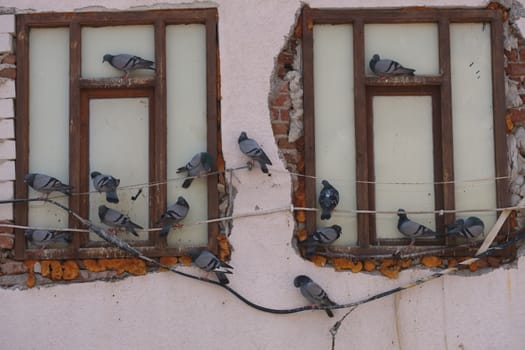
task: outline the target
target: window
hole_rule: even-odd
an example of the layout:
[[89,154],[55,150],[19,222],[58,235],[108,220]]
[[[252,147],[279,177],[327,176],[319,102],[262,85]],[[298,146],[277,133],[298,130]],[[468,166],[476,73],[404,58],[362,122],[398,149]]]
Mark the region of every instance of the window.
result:
[[[219,154],[217,11],[212,9],[162,11],[31,14],[17,16],[17,119],[16,132],[17,152],[15,198],[25,198],[38,196],[21,181],[28,172],[46,173],[67,182],[74,187],[73,196],[56,199],[83,217],[99,223],[97,207],[105,201],[103,194],[94,193],[89,174],[95,170],[113,175],[121,180],[118,205],[108,205],[126,214],[143,227],[153,228],[165,209],[181,195],[189,202],[191,208],[184,223],[219,217],[217,184],[218,176],[212,175],[194,182],[189,189],[182,189],[181,175],[176,173],[177,168],[185,165],[194,154],[206,150],[217,158]],[[187,225],[181,230],[172,231],[167,239],[159,237],[158,231],[140,232],[140,237],[121,236],[147,256],[183,255],[185,247],[205,246],[213,252],[217,249],[216,235],[220,232],[216,222],[206,225]],[[95,234],[84,232],[72,235],[73,240],[67,248],[42,251],[26,244],[23,230],[16,230],[15,252],[17,259],[118,257],[126,254],[102,241]],[[34,202],[30,204],[20,203],[15,204],[15,222],[21,225],[70,228],[84,228],[75,218],[69,218],[64,211],[48,203]],[[122,73],[101,61],[105,53],[128,53],[155,60],[156,71],[136,71],[126,80],[121,78]]]
[[[484,9],[450,9],[322,10],[305,7],[303,14],[303,57],[306,208],[318,207],[317,196],[321,188],[321,179],[327,179],[339,190],[341,199],[335,213],[329,221],[320,221],[320,213],[306,212],[306,231],[312,233],[316,227],[334,224],[342,226],[343,233],[335,248],[357,256],[391,253],[410,241],[397,231],[397,208],[404,208],[412,219],[441,232],[458,217],[479,216],[485,223],[486,234],[498,218],[495,211],[476,211],[508,206],[507,191],[508,186],[504,116],[505,112],[502,34],[502,17],[499,11]],[[393,59],[416,70],[416,76],[384,78],[373,75],[368,64],[374,54]],[[441,254],[468,254],[473,252],[464,247],[454,248],[458,243],[452,238],[417,239],[415,251],[442,247]]]

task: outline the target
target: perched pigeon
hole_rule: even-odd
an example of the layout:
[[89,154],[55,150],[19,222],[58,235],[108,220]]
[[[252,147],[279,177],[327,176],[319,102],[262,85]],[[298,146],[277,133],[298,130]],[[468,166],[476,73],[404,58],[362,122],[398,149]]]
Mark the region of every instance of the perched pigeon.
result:
[[331,225],[333,226],[323,227],[318,229],[304,241],[298,243],[299,246],[304,246],[306,249],[303,257],[309,258],[315,251],[318,246],[323,245],[328,245],[332,243],[340,237],[342,229],[339,225]]
[[195,177],[201,176],[211,172],[213,165],[213,158],[211,154],[207,152],[201,152],[194,155],[190,161],[183,167],[178,168],[176,172],[179,173],[186,171],[189,178],[186,178],[182,185],[183,188],[189,188],[191,184]]
[[172,225],[176,224],[185,218],[190,208],[186,200],[181,196],[179,196],[176,203],[169,206],[166,211],[162,214],[158,224],[162,224],[162,229],[160,232],[160,236],[166,236],[169,232]]
[[44,230],[40,230],[26,230],[25,235],[28,241],[37,246],[39,246],[44,250],[49,244],[56,243],[70,243],[71,239],[70,234],[65,232]]
[[229,280],[225,274],[232,274],[232,271],[229,270],[234,268],[226,263],[221,261],[213,254],[206,250],[200,251],[194,251],[190,253],[195,265],[205,271],[211,272],[211,271],[215,272],[218,279],[221,284],[228,284]]
[[331,218],[331,213],[336,206],[338,205],[339,201],[339,192],[326,180],[322,180],[323,189],[320,192],[318,201],[322,210],[321,220],[327,220]]
[[268,170],[267,165],[272,165],[272,163],[268,157],[256,141],[252,139],[248,138],[246,132],[242,131],[238,139],[238,143],[240,148],[242,152],[250,158],[252,162],[257,161],[260,165],[262,171],[267,174],[270,175]]
[[374,54],[372,58],[369,63],[370,68],[376,75],[381,76],[405,75],[409,75],[413,76],[415,71],[414,69],[408,68],[403,67],[402,65],[395,61],[390,59],[380,59],[380,56],[378,54]]
[[459,219],[453,224],[447,226],[447,235],[456,236],[462,236],[468,239],[476,238],[484,233],[484,224],[482,220],[477,217],[472,216],[465,219]]
[[101,173],[97,171],[93,171],[90,175],[94,185],[95,189],[99,192],[106,192],[106,201],[113,203],[118,203],[119,201],[116,191],[116,188],[120,185],[120,180],[110,175],[105,174],[101,174]]
[[148,69],[155,70],[154,61],[146,60],[140,57],[128,54],[116,54],[118,55],[105,54],[102,62],[108,62],[112,66],[117,69],[125,72],[124,79],[126,79],[131,71],[139,69]]
[[[327,294],[319,285],[314,282],[307,276],[303,275],[298,275],[294,280],[294,286],[300,289],[301,294],[310,302],[317,306],[324,307],[337,305],[336,303],[330,300]],[[333,311],[329,309],[325,309],[325,311],[329,317],[334,317]]]
[[71,195],[72,186],[67,185],[55,178],[44,174],[34,173],[28,173],[24,178],[24,182],[35,190],[44,194],[46,199],[53,191],[61,192],[69,196]]
[[105,205],[100,205],[98,209],[98,214],[101,222],[113,228],[125,228],[129,232],[138,237],[139,236],[135,230],[135,228],[142,229],[144,228],[131,221],[131,219],[127,216],[114,209],[106,207]]
[[433,236],[438,236],[438,234],[425,226],[410,220],[408,218],[404,209],[398,209],[397,214],[399,218],[397,227],[400,233],[412,239],[410,245],[411,247],[415,242],[416,237]]

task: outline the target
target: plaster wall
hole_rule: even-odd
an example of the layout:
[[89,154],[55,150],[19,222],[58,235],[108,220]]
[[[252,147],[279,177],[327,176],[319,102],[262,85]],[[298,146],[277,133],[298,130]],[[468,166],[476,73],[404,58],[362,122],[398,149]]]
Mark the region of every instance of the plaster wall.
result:
[[[330,328],[345,311],[337,310],[335,319],[328,319],[324,312],[311,311],[290,315],[267,314],[250,308],[219,288],[168,273],[154,273],[113,283],[105,282],[65,285],[22,291],[0,289],[0,338],[3,349],[123,349],[155,348],[222,349],[329,349],[331,345]],[[525,290],[525,258],[521,257],[511,266],[480,274],[448,276],[359,307],[344,322],[337,336],[336,349],[524,349],[525,335],[519,328],[525,321],[525,300],[520,296]],[[113,0],[111,9],[129,9],[137,6],[171,7],[180,5],[184,7],[218,6],[222,101],[221,105],[223,150],[227,168],[243,166],[246,161],[238,149],[237,138],[242,129],[260,143],[274,162],[274,176],[268,177],[257,171],[236,173],[234,184],[237,190],[234,205],[235,214],[290,206],[291,180],[279,159],[271,128],[267,101],[274,60],[293,24],[301,2],[294,0],[227,0],[186,3],[174,1],[169,4],[145,0]],[[305,305],[305,301],[291,283],[296,274],[308,274],[328,291],[332,299],[340,303],[355,301],[430,274],[431,270],[411,269],[401,272],[398,280],[390,280],[381,275],[356,274],[315,267],[312,263],[303,261],[290,246],[294,222],[290,212],[235,219],[230,240],[234,248],[231,264],[236,268],[230,286],[254,302],[268,307],[287,308]],[[317,0],[307,2],[312,7],[387,7],[420,5],[445,6],[486,6],[487,1],[368,1]],[[2,6],[41,11],[65,11],[108,6],[107,1],[90,0],[68,1],[2,0]],[[198,274],[194,268],[181,268]]]

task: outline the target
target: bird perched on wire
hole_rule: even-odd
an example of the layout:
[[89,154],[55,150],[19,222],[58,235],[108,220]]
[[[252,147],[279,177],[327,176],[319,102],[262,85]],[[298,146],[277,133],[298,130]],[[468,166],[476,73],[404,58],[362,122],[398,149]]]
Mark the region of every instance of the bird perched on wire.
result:
[[[319,285],[314,282],[308,276],[300,275],[294,278],[294,286],[300,289],[301,294],[310,302],[314,305],[321,307],[331,306],[338,305],[330,299],[327,294]],[[333,311],[329,309],[325,309],[325,311],[329,317],[334,317]]]
[[98,215],[101,222],[113,228],[123,228],[127,231],[138,237],[139,236],[135,229],[144,229],[141,226],[133,222],[129,217],[114,209],[108,207],[104,205],[100,205],[98,208]]
[[162,226],[162,230],[160,232],[160,236],[166,236],[169,232],[172,226],[179,223],[181,221],[186,217],[188,213],[190,208],[188,202],[181,196],[179,196],[176,202],[168,207],[166,211],[161,216],[159,222]]
[[338,204],[339,202],[339,192],[326,180],[322,180],[323,187],[319,195],[318,202],[321,208],[322,212],[321,216],[321,220],[327,220],[331,218],[331,213]]
[[138,56],[127,54],[116,54],[118,55],[104,54],[102,63],[107,62],[112,66],[117,69],[125,72],[124,79],[127,79],[130,72],[139,69],[146,69],[155,70],[154,62],[149,60],[144,59]]
[[44,194],[44,198],[48,197],[50,193],[57,191],[65,194],[70,197],[72,188],[72,186],[63,183],[59,180],[51,176],[43,174],[35,173],[28,173],[24,178],[24,182],[35,190],[39,192]]
[[269,171],[267,165],[273,165],[269,158],[262,149],[256,141],[248,137],[246,132],[242,131],[238,139],[238,143],[241,151],[251,159],[250,164],[254,165],[253,164],[254,160],[258,162],[262,171],[270,176]]
[[470,240],[471,239],[476,238],[480,236],[484,233],[484,224],[482,220],[475,216],[471,216],[466,219],[459,219],[453,224],[447,226],[447,235],[452,236],[462,236]]
[[190,252],[190,255],[195,265],[201,269],[208,272],[215,272],[218,279],[221,284],[228,284],[229,280],[225,274],[232,274],[233,267],[226,263],[222,261],[217,257],[209,251],[205,250],[199,251],[195,250]]
[[182,185],[183,188],[189,188],[194,179],[193,177],[197,177],[208,174],[212,171],[213,165],[213,157],[210,153],[206,152],[201,152],[194,155],[190,161],[183,167],[178,168],[176,172],[179,173],[183,172],[187,172],[188,178],[185,179]]
[[400,208],[397,213],[398,217],[398,222],[397,227],[399,232],[411,239],[410,246],[413,246],[417,237],[439,236],[438,234],[432,230],[427,227],[416,222],[412,221],[408,218],[405,210]]
[[118,196],[116,190],[120,183],[120,179],[118,179],[110,175],[106,174],[102,174],[97,171],[93,171],[90,175],[93,182],[94,188],[99,192],[106,192],[106,201],[113,203],[118,203],[119,201]]
[[414,76],[415,69],[408,68],[404,67],[399,63],[393,60],[389,59],[380,59],[380,56],[378,54],[374,54],[372,58],[369,62],[369,66],[373,73],[379,76],[411,75],[409,76]]
[[25,236],[29,242],[44,249],[50,244],[57,243],[69,243],[72,241],[69,233],[58,231],[53,231],[37,229],[30,229],[25,231]]
[[304,246],[305,248],[304,258],[308,258],[313,255],[317,247],[320,246],[332,244],[335,241],[340,237],[342,231],[341,226],[337,225],[330,226],[319,228],[305,240],[298,243],[298,247]]

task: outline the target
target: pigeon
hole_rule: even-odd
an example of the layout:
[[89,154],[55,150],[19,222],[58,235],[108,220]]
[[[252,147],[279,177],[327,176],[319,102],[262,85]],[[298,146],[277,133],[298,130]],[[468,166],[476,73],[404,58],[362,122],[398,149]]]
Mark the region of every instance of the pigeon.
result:
[[326,180],[322,180],[323,189],[320,192],[318,201],[322,210],[321,220],[327,220],[331,218],[331,213],[336,206],[338,205],[339,201],[339,192]]
[[339,225],[331,225],[333,226],[323,227],[318,229],[304,241],[298,243],[298,245],[306,247],[304,255],[307,259],[311,256],[319,245],[328,245],[334,242],[340,237],[342,229]]
[[411,243],[408,245],[412,246],[415,242],[416,237],[433,236],[438,236],[438,234],[432,230],[425,226],[410,220],[408,218],[404,209],[398,209],[397,214],[399,218],[397,227],[400,233],[410,238],[411,238]]
[[[300,289],[301,294],[310,302],[319,307],[332,306],[337,305],[336,303],[330,300],[327,294],[319,285],[314,282],[307,276],[303,275],[300,275],[294,278],[294,286]],[[334,317],[333,311],[329,309],[325,309],[325,311],[329,317]]]
[[179,173],[186,171],[189,178],[185,179],[182,185],[183,188],[189,188],[191,184],[195,177],[201,176],[211,172],[213,165],[213,158],[211,154],[207,152],[201,152],[194,155],[190,161],[183,167],[178,168],[176,172]]
[[49,194],[55,191],[63,193],[69,196],[71,195],[72,186],[64,184],[60,181],[54,177],[43,174],[35,173],[28,173],[24,178],[24,182],[35,190],[44,194],[46,199],[49,195]]
[[116,191],[116,188],[120,185],[120,180],[110,175],[105,174],[101,174],[101,173],[97,171],[93,171],[90,175],[94,185],[95,189],[99,192],[106,192],[106,201],[113,203],[118,203],[119,201]]
[[266,165],[272,165],[272,163],[268,157],[256,141],[247,137],[247,133],[243,131],[240,135],[238,139],[238,143],[240,148],[242,152],[250,158],[253,165],[253,161],[257,161],[260,165],[262,171],[270,176],[269,171]]
[[103,223],[113,228],[125,228],[129,232],[138,237],[139,236],[135,230],[135,228],[142,229],[144,228],[131,221],[129,217],[123,214],[118,211],[108,207],[104,205],[100,205],[98,209],[98,215],[102,223]]
[[395,61],[390,59],[380,59],[380,56],[378,54],[374,54],[372,59],[369,62],[369,67],[376,75],[381,76],[407,75],[413,76],[415,71],[414,69],[408,68],[403,67],[402,65]]
[[483,234],[484,230],[484,224],[482,220],[477,217],[472,216],[465,219],[459,219],[453,224],[447,226],[447,235],[456,236],[462,236],[468,239],[475,238]]
[[191,256],[196,266],[205,271],[211,272],[211,271],[215,272],[220,284],[228,284],[229,280],[225,274],[232,274],[232,271],[229,271],[234,268],[226,263],[221,261],[221,260],[210,252],[206,250],[196,251],[190,252],[190,256]]
[[176,224],[185,218],[190,208],[186,200],[181,196],[179,196],[176,203],[169,206],[166,211],[162,214],[158,224],[162,224],[162,229],[160,232],[160,236],[166,236],[169,232],[172,225]]
[[138,56],[127,54],[116,54],[118,55],[104,54],[102,62],[108,62],[112,66],[117,69],[125,72],[124,79],[126,79],[131,71],[139,69],[148,69],[155,70],[154,62],[149,60],[144,59]]
[[37,246],[39,246],[44,250],[49,244],[56,243],[71,243],[71,238],[69,233],[58,231],[53,231],[36,229],[34,230],[26,230],[25,235],[28,241]]

